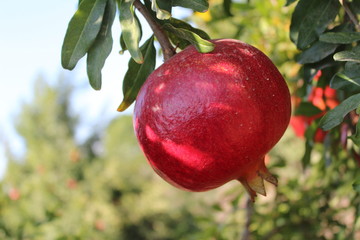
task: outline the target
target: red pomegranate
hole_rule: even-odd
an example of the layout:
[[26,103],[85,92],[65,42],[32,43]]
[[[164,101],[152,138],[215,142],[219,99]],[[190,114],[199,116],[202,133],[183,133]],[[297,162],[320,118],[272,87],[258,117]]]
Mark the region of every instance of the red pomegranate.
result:
[[163,178],[174,186],[191,191],[204,191],[216,188],[232,180],[237,179],[243,184],[253,200],[257,193],[266,195],[263,179],[277,185],[277,179],[269,173],[264,163],[265,154],[280,140],[289,123],[291,108],[289,91],[282,76],[269,58],[260,51],[252,46],[236,40],[223,39],[211,41],[215,44],[215,49],[210,53],[199,53],[193,46],[189,47],[172,57],[150,75],[142,87],[137,97],[134,113],[134,128],[141,147],[154,170]]
[[[301,116],[303,115],[292,116],[290,120],[290,125],[293,129],[296,135],[301,138],[304,138],[307,128],[311,125],[313,121],[320,118],[325,115],[328,109],[332,109],[339,105],[339,102],[337,98],[337,93],[335,89],[330,88],[330,86],[325,86],[324,88],[320,87],[314,87],[309,95],[308,100],[310,102],[315,106],[323,111],[312,116]],[[317,143],[323,143],[328,132],[318,128],[315,133],[313,140]],[[293,104],[295,108],[301,103],[301,99],[297,97],[293,97]],[[320,70],[316,76],[322,75]],[[316,81],[319,79],[315,79]]]

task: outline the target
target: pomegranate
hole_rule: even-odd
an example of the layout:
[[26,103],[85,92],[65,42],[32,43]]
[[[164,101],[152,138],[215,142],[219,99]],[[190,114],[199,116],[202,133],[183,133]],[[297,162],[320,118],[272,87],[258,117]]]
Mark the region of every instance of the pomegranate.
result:
[[236,40],[223,39],[211,41],[215,44],[215,49],[210,53],[200,53],[192,46],[185,49],[168,60],[151,74],[142,87],[137,97],[134,113],[134,128],[141,147],[153,169],[164,179],[174,186],[190,191],[204,191],[216,188],[232,180],[238,179],[244,186],[253,200],[257,193],[266,195],[263,179],[277,185],[277,179],[269,173],[264,163],[265,154],[279,141],[288,125],[291,111],[290,95],[286,84],[282,76],[269,58],[260,51],[252,46]]
[[[339,105],[339,102],[337,98],[337,94],[335,89],[330,88],[330,86],[325,86],[324,88],[320,87],[314,87],[309,95],[308,100],[310,102],[315,106],[319,108],[319,109],[323,111],[319,113],[312,116],[304,116],[300,115],[296,116],[292,116],[290,120],[290,124],[293,129],[297,137],[303,138],[307,129],[315,120],[320,118],[325,115],[328,109],[332,109]],[[318,143],[323,143],[328,132],[318,128],[315,133],[313,140]],[[296,108],[300,103],[302,99],[294,97],[293,100],[293,104]],[[319,71],[320,75],[321,77],[321,71]]]

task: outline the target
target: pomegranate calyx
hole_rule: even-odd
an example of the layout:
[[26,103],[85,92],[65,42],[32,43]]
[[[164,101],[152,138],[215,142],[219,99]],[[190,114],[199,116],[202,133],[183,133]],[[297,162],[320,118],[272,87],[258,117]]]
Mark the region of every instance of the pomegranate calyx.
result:
[[278,183],[278,181],[276,177],[269,172],[264,163],[263,163],[258,172],[258,175],[266,181],[272,184],[277,187]]
[[277,186],[278,182],[276,177],[271,174],[266,167],[264,162],[256,172],[255,176],[250,177],[246,178],[248,179],[240,178],[237,180],[243,185],[250,196],[252,202],[255,202],[255,198],[257,195],[257,193],[266,196],[266,190],[264,184],[264,180],[276,186]]

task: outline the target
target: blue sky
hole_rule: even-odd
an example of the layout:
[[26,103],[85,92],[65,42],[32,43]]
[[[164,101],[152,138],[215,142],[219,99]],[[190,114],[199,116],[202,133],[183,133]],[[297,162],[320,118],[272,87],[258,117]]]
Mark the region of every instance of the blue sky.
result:
[[[25,150],[21,140],[16,134],[13,125],[22,102],[31,100],[33,85],[36,78],[41,74],[48,81],[55,81],[60,73],[70,71],[62,70],[60,62],[60,55],[62,43],[69,20],[76,10],[78,0],[24,0],[10,1],[0,0],[1,5],[0,12],[0,28],[1,32],[0,45],[0,69],[1,75],[0,102],[0,177],[4,174],[6,159],[4,153],[4,141],[8,144],[15,153],[20,154]],[[106,121],[120,114],[116,110],[122,99],[122,79],[126,71],[129,57],[127,53],[122,56],[118,54],[119,48],[118,42],[119,30],[119,23],[115,20],[113,31],[114,42],[113,51],[107,61],[103,70],[103,84],[101,92],[92,90],[86,77],[85,62],[81,60],[71,75],[77,86],[81,86],[81,90],[77,92],[76,100],[74,104],[75,110],[86,109],[86,111],[82,111],[83,128],[80,129],[79,138],[86,135],[87,131],[95,125],[99,116]],[[144,28],[144,38],[150,34],[149,29]],[[127,113],[131,113],[130,109]]]

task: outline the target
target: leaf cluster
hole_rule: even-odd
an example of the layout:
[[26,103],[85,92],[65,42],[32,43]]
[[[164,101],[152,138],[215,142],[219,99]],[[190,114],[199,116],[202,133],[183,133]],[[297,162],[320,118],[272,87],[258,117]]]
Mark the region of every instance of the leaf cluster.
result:
[[[119,18],[121,29],[121,33],[118,39],[122,50],[119,52],[129,51],[131,58],[128,65],[128,69],[123,82],[123,88],[124,98],[118,109],[119,111],[123,111],[134,102],[140,88],[150,73],[154,70],[156,63],[156,52],[154,46],[154,39],[158,39],[163,51],[165,58],[167,53],[175,54],[176,48],[183,49],[192,43],[200,52],[209,52],[213,50],[214,46],[209,40],[209,36],[201,30],[193,27],[189,24],[181,20],[173,18],[171,14],[173,7],[180,7],[192,9],[194,11],[202,12],[207,11],[209,5],[207,0],[181,1],[183,0],[143,0],[143,3],[139,0],[83,0],[79,2],[78,9],[70,21],[63,44],[62,51],[62,66],[66,69],[72,70],[81,58],[87,55],[87,73],[90,84],[95,90],[100,90],[102,82],[101,71],[107,58],[112,50],[113,40],[111,29],[117,11],[119,14]],[[145,18],[154,32],[155,38],[152,36],[140,47],[140,43],[142,36],[142,27],[138,17],[136,9],[143,14]]]
[[[325,89],[328,86],[336,90],[337,99],[340,104],[332,109],[328,107],[325,114],[320,121],[314,121],[307,129],[305,136],[307,137],[306,146],[306,150],[303,162],[307,164],[310,160],[311,152],[314,145],[313,139],[319,127],[326,131],[333,129],[324,142],[328,149],[333,149],[335,145],[342,143],[346,151],[349,151],[350,155],[357,154],[359,143],[356,123],[358,118],[356,110],[360,105],[359,92],[359,79],[360,75],[359,68],[359,20],[360,6],[359,1],[353,1],[321,0],[316,1],[306,0],[299,1],[287,1],[287,6],[297,2],[295,9],[292,15],[290,29],[290,38],[300,52],[296,58],[298,63],[302,64],[302,68],[300,73],[299,86],[295,94],[304,101],[308,101],[309,94],[316,88],[321,88]],[[319,113],[311,102],[307,102],[307,105],[300,105],[296,107],[295,113],[304,112],[308,112],[311,117]],[[345,137],[350,133],[352,142],[350,145]],[[320,78],[315,78],[315,75],[320,71],[322,74]]]

